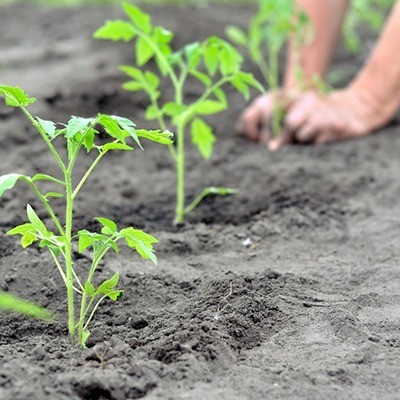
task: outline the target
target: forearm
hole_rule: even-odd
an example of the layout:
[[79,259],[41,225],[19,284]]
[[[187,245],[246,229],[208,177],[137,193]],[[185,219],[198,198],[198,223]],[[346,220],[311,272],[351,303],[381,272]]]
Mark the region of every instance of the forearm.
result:
[[358,76],[350,87],[350,89],[356,91],[363,99],[389,118],[393,116],[400,105],[400,0],[397,0],[395,5],[377,44],[371,56]]
[[296,70],[300,67],[304,81],[302,84],[307,87],[311,86],[315,77],[319,78],[323,78],[329,65],[340,35],[342,25],[349,4],[349,0],[297,0],[299,6],[306,11],[311,21],[313,32],[313,37],[310,43],[297,44],[293,38],[288,45],[287,64],[284,86],[287,89],[297,89],[299,85],[296,78],[297,76]]

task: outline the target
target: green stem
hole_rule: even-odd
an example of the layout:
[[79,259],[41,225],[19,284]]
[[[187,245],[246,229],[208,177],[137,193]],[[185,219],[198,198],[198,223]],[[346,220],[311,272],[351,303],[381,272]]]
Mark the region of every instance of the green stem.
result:
[[185,126],[183,122],[178,126],[177,133],[177,156],[176,160],[177,178],[177,200],[176,207],[175,224],[182,223],[185,216],[185,141],[184,134]]
[[21,109],[32,124],[37,130],[38,131],[50,150],[58,164],[64,174],[66,173],[66,168],[64,163],[51,142],[46,133],[43,129],[40,124],[29,112],[24,106],[20,106]]
[[72,249],[72,229],[73,207],[72,182],[70,170],[65,174],[66,188],[66,215],[65,234],[66,242],[65,246],[66,274],[66,281],[68,304],[68,325],[70,338],[73,344],[75,337],[75,319],[73,282],[74,278],[73,270]]
[[49,204],[47,200],[32,181],[28,179],[24,179],[31,187],[37,196],[43,204],[45,208],[49,214],[51,218],[59,232],[62,237],[65,237],[65,233],[58,219],[53,210]]
[[271,71],[269,81],[268,80],[270,90],[276,93],[273,100],[274,106],[271,123],[272,125],[272,132],[273,136],[278,137],[282,134],[281,123],[281,112],[282,112],[277,95],[279,88],[279,50],[273,49],[275,48],[270,48],[269,55],[270,69]]
[[91,174],[101,160],[108,151],[106,151],[108,150],[100,152],[100,153],[85,174],[77,186],[72,194],[72,199],[75,199],[77,195],[82,187],[84,185]]

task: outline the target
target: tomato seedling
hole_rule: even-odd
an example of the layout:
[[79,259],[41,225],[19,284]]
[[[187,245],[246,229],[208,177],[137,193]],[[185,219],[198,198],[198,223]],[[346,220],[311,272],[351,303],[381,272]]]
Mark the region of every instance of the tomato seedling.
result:
[[[270,91],[277,93],[279,89],[279,59],[281,51],[290,36],[294,47],[293,52],[298,55],[296,75],[299,81],[303,80],[300,66],[299,53],[298,49],[300,44],[304,41],[308,33],[309,20],[306,14],[296,6],[294,0],[276,1],[268,1],[260,0],[258,10],[252,19],[246,32],[237,26],[228,26],[226,29],[226,34],[231,41],[237,45],[246,48],[251,59],[258,68],[267,84]],[[284,114],[276,98],[271,124],[272,133],[278,137],[281,133]]]
[[[38,241],[39,247],[48,249],[66,286],[68,306],[68,324],[69,334],[72,342],[77,341],[83,347],[90,333],[88,327],[100,303],[107,298],[116,301],[124,292],[117,288],[119,277],[118,273],[95,287],[94,275],[98,266],[109,250],[119,253],[118,241],[123,240],[144,259],[158,263],[152,247],[158,241],[153,236],[131,227],[119,229],[114,221],[104,218],[95,218],[102,227],[101,232],[91,232],[87,230],[73,231],[74,221],[73,217],[75,201],[80,191],[100,161],[111,151],[130,151],[134,149],[126,143],[129,138],[141,149],[140,137],[167,145],[172,143],[170,132],[139,130],[131,120],[117,116],[100,114],[93,118],[72,117],[67,124],[61,126],[55,123],[32,116],[26,108],[36,100],[17,87],[0,86],[0,95],[5,98],[6,105],[20,108],[38,132],[50,151],[60,170],[62,178],[44,174],[37,174],[32,177],[14,173],[0,177],[0,198],[6,190],[13,188],[18,181],[24,182],[30,186],[42,204],[50,219],[47,223],[40,217],[31,205],[27,206],[28,222],[9,231],[7,235],[20,235],[23,249]],[[96,152],[97,156],[78,183],[74,186],[72,176],[78,157],[83,148],[88,152]],[[73,255],[75,248],[80,254],[91,248],[91,266],[85,279],[78,276]],[[55,198],[63,199],[65,210],[65,223],[60,220],[50,202]],[[94,141],[100,126],[110,139],[106,144],[97,145]],[[66,161],[55,147],[56,139],[64,139],[67,155]],[[57,190],[44,193],[39,186],[44,180],[56,186]],[[80,294],[80,310],[77,319],[75,315],[75,293]]]
[[[186,205],[185,182],[185,138],[189,127],[192,142],[197,148],[202,157],[207,161],[211,158],[216,138],[212,128],[203,120],[204,116],[220,113],[228,108],[227,97],[223,89],[229,83],[248,100],[251,86],[263,92],[262,85],[250,74],[242,71],[242,57],[234,47],[220,38],[213,36],[200,43],[192,43],[175,52],[172,50],[171,43],[174,37],[173,33],[160,26],[153,25],[150,15],[130,4],[124,2],[123,7],[131,21],[121,20],[108,21],[94,33],[95,38],[117,41],[136,41],[136,66],[122,66],[121,68],[131,79],[122,86],[129,91],[145,91],[150,101],[146,114],[147,120],[157,120],[162,131],[169,127],[176,132],[176,146],[170,146],[170,150],[176,165],[177,177],[175,223],[181,223],[186,215],[196,207],[209,194],[226,195],[235,193],[235,189],[216,187],[209,187],[202,191],[191,204]],[[199,81],[204,89],[194,100],[186,95],[186,84],[191,79]],[[160,90],[160,77],[168,79],[174,89],[174,99],[165,99]],[[151,60],[155,60],[159,71],[158,75],[143,69]]]

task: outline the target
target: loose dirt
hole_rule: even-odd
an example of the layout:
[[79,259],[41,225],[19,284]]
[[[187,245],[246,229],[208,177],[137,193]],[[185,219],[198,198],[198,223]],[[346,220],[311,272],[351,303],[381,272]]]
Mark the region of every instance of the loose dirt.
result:
[[[229,92],[231,104],[229,112],[212,119],[219,140],[211,163],[204,163],[192,147],[188,155],[188,197],[193,198],[204,186],[221,185],[239,188],[237,197],[207,199],[180,228],[172,227],[175,173],[167,150],[146,142],[144,152],[111,155],[97,170],[77,203],[77,228],[94,227],[93,216],[116,218],[119,224],[140,227],[160,238],[158,268],[142,262],[125,248],[119,258],[107,258],[101,269],[102,278],[120,270],[126,294],[121,303],[104,305],[99,312],[86,351],[70,347],[65,330],[65,291],[48,254],[33,247],[22,251],[17,239],[5,236],[7,229],[25,221],[25,204],[38,205],[31,192],[23,184],[0,200],[0,288],[35,301],[56,312],[59,322],[50,325],[9,314],[0,314],[0,398],[6,400],[36,400],[215,399],[256,400],[275,399],[398,399],[400,391],[400,131],[396,124],[368,138],[315,148],[307,146],[289,147],[275,154],[234,135],[234,122],[244,105],[239,95]],[[94,41],[90,35],[105,19],[120,16],[118,8],[42,9],[26,5],[0,7],[0,83],[20,86],[40,101],[31,110],[42,117],[64,122],[72,115],[91,116],[100,111],[133,118],[138,124],[151,127],[143,118],[147,103],[144,95],[124,92],[119,85],[125,80],[117,65],[130,63],[133,52],[131,46]],[[58,172],[42,143],[18,112],[0,107],[0,173]],[[220,6],[184,9],[164,7],[151,9],[156,21],[177,32],[176,45],[199,40],[212,33],[222,34],[226,23],[246,24],[252,12],[249,7]],[[346,82],[361,64],[364,56],[354,61],[339,50],[335,63]],[[186,95],[196,95],[200,89],[194,85]],[[367,34],[365,41],[367,50],[373,42]],[[85,268],[85,259],[78,259],[78,266]],[[163,96],[167,96],[172,89],[164,87]],[[85,160],[77,176],[90,161]]]

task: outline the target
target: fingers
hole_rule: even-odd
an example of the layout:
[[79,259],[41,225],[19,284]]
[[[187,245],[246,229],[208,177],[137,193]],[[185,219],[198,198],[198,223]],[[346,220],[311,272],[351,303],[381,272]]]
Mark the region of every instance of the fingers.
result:
[[270,118],[273,111],[273,99],[271,93],[257,98],[250,107],[245,110],[245,111],[239,119],[236,126],[238,133],[254,141],[259,141],[266,142],[270,137],[270,133],[268,127]]

